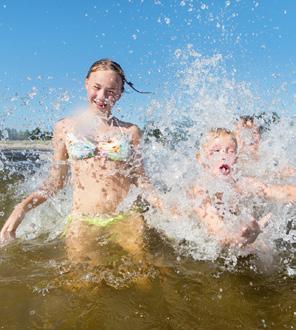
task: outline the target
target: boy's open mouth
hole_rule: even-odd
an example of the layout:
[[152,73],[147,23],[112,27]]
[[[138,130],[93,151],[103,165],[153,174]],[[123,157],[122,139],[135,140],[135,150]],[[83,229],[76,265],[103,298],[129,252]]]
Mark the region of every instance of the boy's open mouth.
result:
[[230,166],[226,165],[228,164],[224,164],[220,166],[219,169],[221,173],[221,174],[225,175],[229,175],[230,173]]

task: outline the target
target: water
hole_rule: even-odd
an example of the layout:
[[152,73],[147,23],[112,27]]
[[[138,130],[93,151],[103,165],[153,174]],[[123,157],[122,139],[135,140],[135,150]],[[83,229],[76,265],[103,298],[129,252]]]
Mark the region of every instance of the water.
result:
[[58,239],[48,243],[41,239],[16,243],[1,251],[0,272],[0,288],[2,303],[0,310],[1,327],[5,329],[86,329],[131,329],[259,329],[270,328],[279,329],[295,327],[295,280],[293,276],[288,276],[280,267],[271,274],[264,274],[254,271],[251,259],[240,260],[235,271],[227,270],[223,264],[218,261],[216,263],[197,261],[187,258],[180,259],[161,242],[155,243],[154,247],[166,256],[166,267],[160,270],[160,274],[143,287],[132,285],[126,288],[117,289],[111,286],[84,281],[83,283],[77,281],[75,286],[71,280],[71,273],[63,273],[64,251],[63,243]]
[[[0,265],[0,289],[2,303],[0,309],[1,325],[2,329],[86,329],[131,329],[260,329],[269,328],[273,329],[292,328],[296,325],[295,276],[287,274],[284,266],[279,260],[278,267],[270,273],[265,273],[255,269],[256,263],[252,257],[240,259],[234,269],[226,266],[222,259],[214,262],[193,260],[189,257],[179,257],[166,242],[153,233],[150,234],[151,249],[163,259],[162,266],[158,268],[158,275],[151,278],[148,285],[132,285],[118,289],[113,286],[94,282],[85,274],[84,280],[77,280],[83,273],[78,274],[66,268],[63,241],[59,239],[47,240],[47,236],[25,241],[18,241],[1,250]],[[8,211],[16,200],[8,195],[5,203]],[[6,181],[2,181],[2,190]],[[18,179],[14,178],[16,184]]]
[[[30,214],[21,227],[18,234],[21,239],[1,249],[0,260],[0,289],[2,301],[0,309],[0,324],[3,329],[132,329],[273,329],[292,328],[296,326],[295,282],[295,262],[292,233],[286,236],[286,231],[279,236],[280,226],[273,229],[274,238],[278,243],[278,250],[272,268],[266,269],[259,256],[239,257],[235,254],[226,256],[221,255],[211,240],[207,241],[200,231],[190,232],[190,219],[181,222],[165,219],[161,229],[170,237],[174,237],[174,242],[169,241],[152,229],[148,230],[146,234],[150,252],[153,257],[153,267],[148,280],[143,283],[132,283],[125,276],[111,269],[92,271],[70,267],[65,257],[65,249],[63,241],[59,236],[64,224],[64,218],[70,203],[70,193],[67,189],[58,196]],[[1,173],[1,196],[4,218],[23,194],[37,185],[40,178],[47,174],[48,162],[38,162],[31,168],[22,163],[10,161]],[[159,183],[159,191],[171,190],[170,181]],[[157,223],[158,215],[147,219],[158,229]],[[175,172],[179,181],[183,174],[179,167]],[[280,215],[289,214],[288,209],[280,209]],[[168,195],[174,203],[175,192]],[[125,271],[127,266],[123,259],[122,263]],[[104,276],[97,276],[104,270]]]

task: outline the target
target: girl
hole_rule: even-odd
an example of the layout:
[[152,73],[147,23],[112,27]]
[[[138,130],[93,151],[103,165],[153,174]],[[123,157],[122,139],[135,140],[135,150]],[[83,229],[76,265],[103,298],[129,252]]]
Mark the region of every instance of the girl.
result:
[[142,257],[142,243],[143,221],[140,215],[130,211],[126,213],[118,213],[117,208],[126,197],[133,184],[147,187],[147,181],[142,179],[144,174],[138,150],[141,135],[138,127],[131,123],[121,121],[112,115],[112,108],[121,97],[126,84],[138,92],[126,78],[124,72],[119,64],[109,59],[101,59],[93,64],[86,75],[85,84],[88,102],[88,106],[84,112],[72,117],[62,119],[55,125],[52,143],[53,147],[53,162],[50,175],[40,188],[21,201],[14,209],[1,230],[1,240],[5,241],[15,236],[16,230],[28,211],[42,203],[64,186],[69,167],[72,175],[73,198],[72,211],[68,218],[68,224],[65,231],[67,251],[70,259],[74,262],[102,263],[102,255],[109,255],[108,249],[101,248],[109,241],[118,248],[138,259]]

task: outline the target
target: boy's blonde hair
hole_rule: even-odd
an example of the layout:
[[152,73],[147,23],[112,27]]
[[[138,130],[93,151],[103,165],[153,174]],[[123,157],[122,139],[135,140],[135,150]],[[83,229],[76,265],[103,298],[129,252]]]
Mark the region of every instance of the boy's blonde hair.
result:
[[208,144],[210,139],[214,139],[222,136],[226,136],[231,138],[235,145],[236,150],[238,146],[237,144],[237,140],[235,134],[231,131],[225,128],[212,128],[203,136],[202,137],[200,143],[199,151],[196,155],[196,159],[199,160],[200,158],[200,150],[202,149]]

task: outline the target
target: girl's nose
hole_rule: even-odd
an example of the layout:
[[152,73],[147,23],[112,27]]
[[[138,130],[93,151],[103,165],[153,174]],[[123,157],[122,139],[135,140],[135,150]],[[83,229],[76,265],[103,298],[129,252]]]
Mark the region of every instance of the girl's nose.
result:
[[102,89],[98,91],[96,97],[97,98],[100,100],[104,101],[106,97],[105,93],[106,94],[104,90]]

